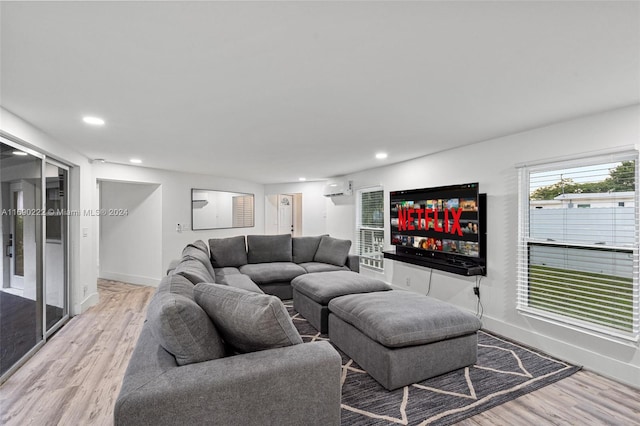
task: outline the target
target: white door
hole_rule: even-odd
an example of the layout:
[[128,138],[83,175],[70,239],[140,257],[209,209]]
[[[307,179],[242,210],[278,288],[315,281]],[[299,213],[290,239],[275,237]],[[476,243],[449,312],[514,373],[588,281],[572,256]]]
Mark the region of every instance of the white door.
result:
[[293,197],[290,195],[286,195],[282,194],[278,196],[278,234],[294,234],[293,217]]

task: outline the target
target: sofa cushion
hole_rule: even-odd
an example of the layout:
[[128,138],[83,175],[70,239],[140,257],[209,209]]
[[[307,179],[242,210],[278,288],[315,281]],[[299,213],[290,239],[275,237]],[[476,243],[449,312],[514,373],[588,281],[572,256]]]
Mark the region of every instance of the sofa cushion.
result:
[[168,266],[166,271],[166,275],[168,275],[173,274],[175,269],[182,259],[174,259],[172,260],[171,260]]
[[240,273],[228,275],[224,277],[224,284],[235,288],[239,288],[257,293],[265,293],[258,286],[249,276]]
[[177,294],[187,297],[193,300],[193,294],[194,284],[182,275],[172,274],[173,275],[164,276],[161,280],[158,286],[157,293],[165,292]]
[[314,273],[334,271],[350,271],[349,267],[345,266],[339,266],[331,264],[326,263],[314,262],[306,262],[298,265],[302,267],[309,273]]
[[256,284],[266,284],[285,281],[288,282],[299,275],[307,273],[304,268],[291,262],[274,262],[271,263],[247,264],[239,268],[241,273],[249,276]]
[[223,277],[227,275],[238,274],[240,274],[239,268],[235,267],[224,267],[222,268],[214,268],[216,279],[218,279],[218,277]]
[[213,323],[207,314],[195,301],[182,295],[168,292],[158,292],[153,297],[149,304],[147,312],[147,321],[154,337],[163,348],[174,356],[178,365],[185,365],[220,358],[225,355],[225,347]]
[[247,260],[249,264],[273,262],[292,262],[292,243],[290,234],[285,234],[281,235],[247,235]]
[[191,258],[187,258],[182,260],[174,270],[174,274],[181,275],[185,277],[195,285],[201,282],[206,282],[211,283],[215,282],[215,278],[209,273],[207,269],[200,261]]
[[207,270],[210,276],[214,278],[214,281],[210,282],[215,282],[215,273],[213,266],[211,265],[211,261],[209,255],[193,245],[189,244],[183,249],[182,254],[182,260],[187,260],[191,259],[199,261]]
[[292,287],[298,292],[305,295],[312,300],[320,304],[325,305],[333,298],[349,294],[379,292],[391,290],[391,287],[383,281],[356,273],[352,271],[332,271],[328,272],[306,274],[295,278],[291,283]]
[[328,236],[322,236],[318,249],[314,257],[315,262],[327,263],[339,266],[344,266],[351,246],[351,241],[347,240],[339,239]]
[[247,264],[247,258],[245,237],[241,235],[227,238],[209,239],[209,243],[212,267],[216,268],[231,267],[237,267]]
[[316,253],[321,240],[322,236],[308,236],[306,237],[296,237],[292,238],[292,248],[293,262],[298,264],[308,262],[312,262]]
[[256,293],[241,289],[223,285],[213,284],[198,284],[194,289],[195,300],[209,315],[220,332],[225,342],[239,352],[243,353],[293,345],[303,343],[286,310],[280,299],[274,296]]
[[479,319],[471,313],[463,311],[451,304],[433,298],[402,290],[346,295],[332,299],[328,304],[330,312],[353,326],[372,339],[388,347],[401,347],[426,344],[469,334],[475,333],[482,325]]
[[206,255],[209,256],[209,249],[207,245],[204,241],[200,240],[197,240],[192,243],[189,244],[184,248],[189,247],[195,248],[201,251]]

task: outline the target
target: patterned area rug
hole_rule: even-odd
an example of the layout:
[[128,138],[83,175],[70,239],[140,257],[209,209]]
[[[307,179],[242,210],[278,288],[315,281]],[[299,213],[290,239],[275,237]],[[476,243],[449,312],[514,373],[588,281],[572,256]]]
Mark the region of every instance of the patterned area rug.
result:
[[[479,331],[478,358],[476,365],[455,371],[392,391],[388,391],[380,385],[351,359],[338,349],[342,357],[342,425],[447,425],[452,424],[569,376],[581,369],[544,354],[484,331]],[[286,305],[294,324],[305,342],[321,340],[329,340],[327,335],[321,334],[293,309],[289,301]]]

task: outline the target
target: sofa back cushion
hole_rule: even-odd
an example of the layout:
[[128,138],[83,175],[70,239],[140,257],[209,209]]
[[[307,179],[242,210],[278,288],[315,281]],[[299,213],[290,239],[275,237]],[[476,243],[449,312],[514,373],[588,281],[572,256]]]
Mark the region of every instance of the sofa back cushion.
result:
[[182,275],[172,274],[163,277],[160,282],[158,286],[157,293],[167,292],[181,295],[189,298],[193,300],[193,294],[194,284]]
[[292,238],[292,246],[293,262],[298,264],[302,263],[313,262],[316,253],[321,240],[322,236],[307,236],[305,237],[296,237]]
[[210,276],[214,278],[214,281],[210,281],[215,283],[215,272],[210,259],[208,252],[208,247],[206,251],[202,251],[202,249],[190,244],[183,249],[182,254],[182,260],[188,260],[190,259],[199,261],[207,270]]
[[303,343],[286,310],[280,299],[274,296],[262,294],[228,286],[215,284],[198,284],[194,289],[194,296],[196,301],[206,312],[211,318],[227,344],[238,352],[243,353],[252,352]]
[[321,238],[318,248],[314,257],[314,261],[331,264],[338,266],[345,266],[351,245],[351,241],[349,240],[338,239],[326,235]]
[[174,274],[180,275],[186,278],[195,285],[201,282],[211,283],[215,282],[215,276],[212,276],[204,265],[200,261],[190,258],[184,258],[177,266],[174,271]]
[[190,247],[195,248],[201,251],[206,255],[208,256],[209,254],[209,250],[207,245],[204,241],[200,240],[197,240],[192,243],[188,244],[185,248]]
[[250,264],[260,263],[281,262],[292,262],[292,241],[290,233],[280,235],[247,235],[247,259]]
[[225,355],[225,346],[212,321],[200,306],[193,300],[182,295],[168,292],[157,292],[150,301],[147,312],[147,322],[154,337],[163,348],[174,356],[178,365],[185,365],[220,358]]
[[238,267],[247,264],[247,257],[245,237],[243,235],[227,238],[209,239],[209,246],[212,266],[215,268],[234,267]]

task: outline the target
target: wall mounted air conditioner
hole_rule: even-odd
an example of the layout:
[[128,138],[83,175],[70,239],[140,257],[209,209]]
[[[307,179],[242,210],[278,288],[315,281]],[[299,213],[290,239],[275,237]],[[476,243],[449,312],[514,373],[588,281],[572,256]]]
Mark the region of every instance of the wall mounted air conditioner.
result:
[[353,185],[353,181],[341,180],[336,180],[334,181],[330,181],[325,185],[324,190],[324,196],[329,197],[339,196],[352,195]]

